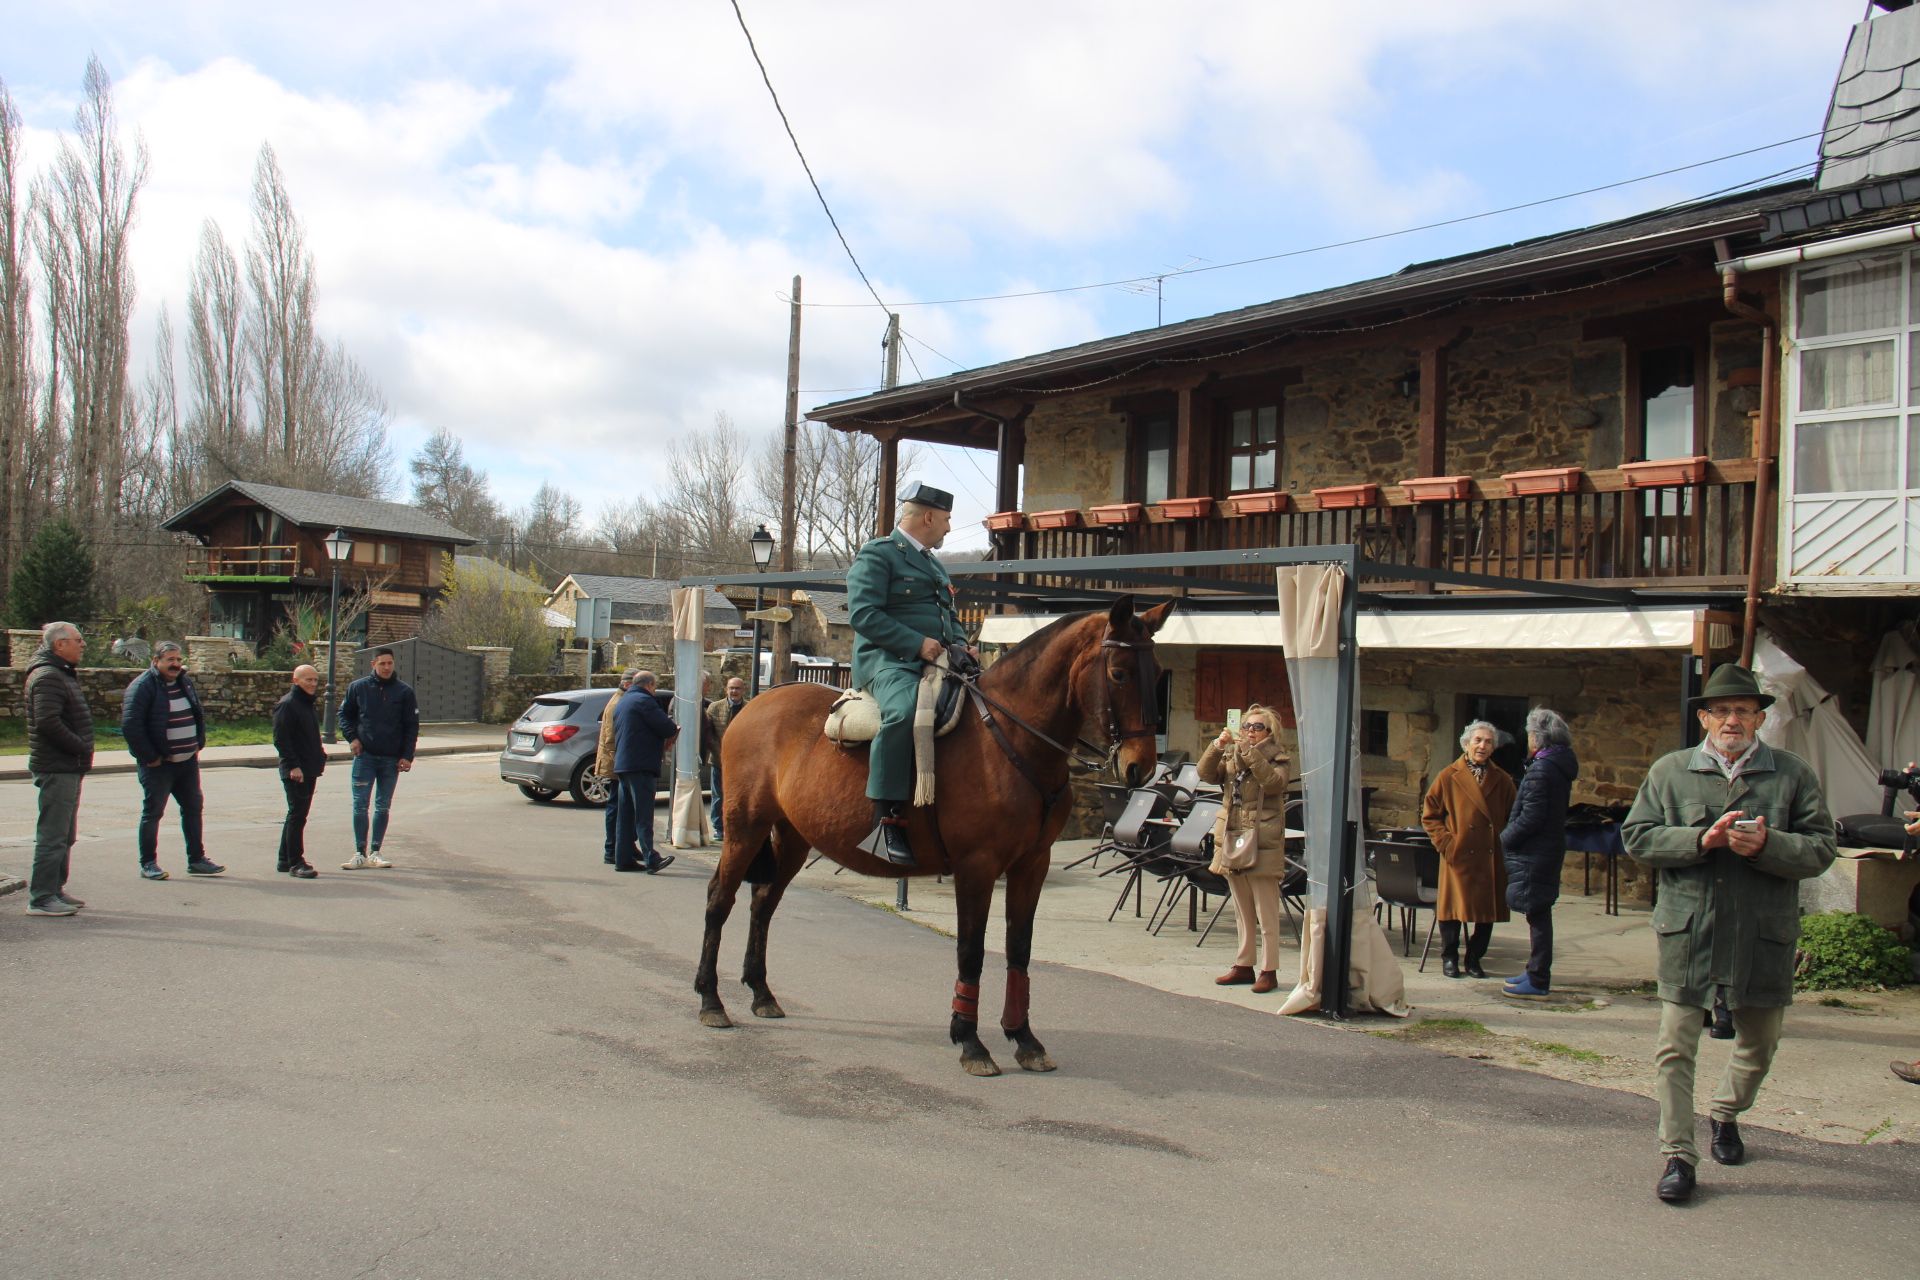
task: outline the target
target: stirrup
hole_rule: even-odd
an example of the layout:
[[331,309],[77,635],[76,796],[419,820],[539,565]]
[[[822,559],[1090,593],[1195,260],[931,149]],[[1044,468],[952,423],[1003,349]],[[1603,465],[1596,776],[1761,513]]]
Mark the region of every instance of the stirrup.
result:
[[[877,820],[870,834],[855,847],[890,865],[912,868],[918,864],[906,839],[904,831],[904,820],[897,818]],[[887,841],[887,832],[890,827],[900,831],[901,848],[897,853],[906,855],[903,862]]]

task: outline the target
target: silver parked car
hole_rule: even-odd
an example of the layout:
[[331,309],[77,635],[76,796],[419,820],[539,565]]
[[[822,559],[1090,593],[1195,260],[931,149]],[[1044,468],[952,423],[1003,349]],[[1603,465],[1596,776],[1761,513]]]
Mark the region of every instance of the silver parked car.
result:
[[530,800],[552,802],[564,789],[577,803],[602,808],[611,798],[613,782],[592,772],[598,743],[600,719],[615,690],[605,688],[560,691],[537,698],[510,730],[499,761],[501,779],[516,784]]

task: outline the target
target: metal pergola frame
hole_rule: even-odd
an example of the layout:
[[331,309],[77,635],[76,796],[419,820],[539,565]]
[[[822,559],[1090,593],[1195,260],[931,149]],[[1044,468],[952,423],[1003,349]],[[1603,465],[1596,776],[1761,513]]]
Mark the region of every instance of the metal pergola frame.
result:
[[[1336,1019],[1351,1015],[1346,980],[1352,947],[1350,901],[1360,864],[1357,817],[1348,811],[1352,781],[1354,700],[1358,668],[1357,622],[1360,610],[1413,613],[1441,608],[1503,608],[1530,599],[1617,608],[1712,606],[1738,597],[1712,592],[1647,594],[1636,588],[1499,577],[1377,561],[1364,556],[1356,543],[1325,546],[987,561],[944,565],[960,597],[1055,614],[1104,607],[1136,586],[1182,597],[1182,607],[1206,611],[1245,610],[1254,599],[1277,604],[1275,583],[1200,576],[1182,570],[1333,564],[1346,572],[1340,620],[1333,788],[1335,845],[1326,901],[1326,954],[1323,965],[1322,1010]],[[688,587],[744,587],[845,591],[845,570],[685,577],[679,584]],[[1413,581],[1489,593],[1465,597],[1437,592],[1384,593],[1365,590],[1366,580]],[[1017,575],[1039,575],[1108,584],[1105,588],[1045,586],[999,580]]]

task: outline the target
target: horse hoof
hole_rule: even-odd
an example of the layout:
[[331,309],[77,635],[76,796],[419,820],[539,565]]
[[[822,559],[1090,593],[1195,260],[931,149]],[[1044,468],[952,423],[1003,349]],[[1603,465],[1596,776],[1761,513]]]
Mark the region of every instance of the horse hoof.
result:
[[963,1069],[970,1075],[984,1078],[1001,1076],[1001,1070],[990,1056],[982,1055],[978,1057],[964,1057],[962,1061]]
[[757,1017],[771,1019],[779,1019],[785,1017],[784,1011],[776,999],[770,998],[763,1001],[757,1001],[752,1006],[752,1014]]
[[717,1029],[726,1029],[735,1026],[724,1009],[719,1008],[701,1010],[699,1017],[700,1023],[704,1026]]
[[1016,1061],[1022,1069],[1033,1072],[1050,1072],[1057,1069],[1057,1065],[1051,1057],[1043,1050],[1027,1051],[1023,1050],[1016,1053]]

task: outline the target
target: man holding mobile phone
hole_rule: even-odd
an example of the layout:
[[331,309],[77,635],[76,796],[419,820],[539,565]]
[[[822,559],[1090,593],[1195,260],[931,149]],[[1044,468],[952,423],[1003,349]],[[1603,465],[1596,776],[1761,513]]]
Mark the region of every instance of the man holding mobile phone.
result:
[[1698,745],[1670,753],[1653,764],[1622,827],[1627,852],[1657,875],[1657,902],[1652,921],[1658,942],[1657,976],[1663,1014],[1655,1058],[1664,1168],[1655,1192],[1664,1203],[1683,1203],[1692,1197],[1698,1156],[1695,1140],[1694,1081],[1698,1042],[1717,988],[1724,988],[1734,1030],[1733,1052],[1710,1105],[1711,1155],[1720,1164],[1737,1165],[1745,1158],[1737,1117],[1751,1107],[1770,1066],[1792,994],[1795,942],[1799,934],[1798,881],[1823,873],[1836,855],[1833,821],[1814,772],[1803,760],[1758,738],[1772,699],[1745,668],[1729,664],[1714,669],[1700,696],[1690,700],[1705,738]]

